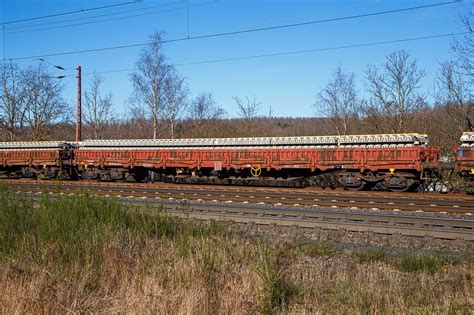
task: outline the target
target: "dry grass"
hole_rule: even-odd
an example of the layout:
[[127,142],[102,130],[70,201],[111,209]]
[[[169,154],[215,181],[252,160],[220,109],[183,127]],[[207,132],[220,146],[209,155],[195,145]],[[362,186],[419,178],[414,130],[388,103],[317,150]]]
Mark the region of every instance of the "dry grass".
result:
[[3,190],[0,194],[0,284],[0,313],[96,312],[171,313],[277,313],[305,311],[327,313],[469,313],[472,309],[472,262],[470,258],[462,257],[453,258],[436,253],[391,255],[380,251],[358,251],[346,253],[328,244],[303,243],[296,241],[271,241],[235,238],[225,224],[175,220],[163,214],[150,214],[128,211],[114,202],[76,196],[62,199],[57,203],[43,200],[39,208],[33,208],[30,202],[20,203],[14,196]]

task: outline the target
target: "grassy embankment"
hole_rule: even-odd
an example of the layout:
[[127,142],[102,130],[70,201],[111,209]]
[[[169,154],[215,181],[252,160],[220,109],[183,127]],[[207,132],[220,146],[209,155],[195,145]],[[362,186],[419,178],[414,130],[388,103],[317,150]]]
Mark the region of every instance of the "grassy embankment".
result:
[[257,313],[319,311],[326,313],[356,312],[401,313],[468,313],[472,308],[472,259],[460,256],[455,258],[438,253],[402,254],[395,256],[381,250],[363,250],[343,251],[328,243],[313,243],[300,240],[267,240],[233,235],[228,224],[174,219],[163,213],[130,211],[111,199],[94,199],[84,196],[62,197],[54,202],[45,198],[38,204],[23,201],[0,187],[0,312],[130,312],[189,313]]

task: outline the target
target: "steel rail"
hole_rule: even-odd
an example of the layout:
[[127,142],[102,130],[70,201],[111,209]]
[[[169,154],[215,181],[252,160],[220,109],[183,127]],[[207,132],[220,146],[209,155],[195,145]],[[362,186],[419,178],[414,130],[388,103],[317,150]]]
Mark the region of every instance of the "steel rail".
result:
[[454,200],[461,201],[474,202],[474,198],[461,193],[457,194],[442,194],[430,192],[425,193],[405,192],[367,191],[354,191],[338,189],[325,189],[314,187],[297,188],[293,187],[249,186],[205,184],[182,184],[158,182],[152,183],[120,182],[94,181],[82,180],[83,181],[60,180],[59,181],[49,180],[15,179],[0,179],[0,183],[2,182],[13,185],[33,185],[35,184],[44,186],[49,185],[59,186],[86,187],[109,187],[113,189],[126,188],[153,189],[151,190],[161,189],[221,191],[230,192],[230,191],[255,192],[279,193],[283,192],[301,195],[312,195],[317,194],[327,196],[338,196],[352,198],[357,198],[362,196],[366,198],[369,196],[373,198],[384,198],[388,197],[392,198],[420,200],[430,199],[441,200],[448,202]]
[[175,202],[165,201],[134,200],[125,198],[119,198],[131,204],[135,203],[148,204],[160,204],[170,206],[178,205],[183,209],[190,209],[202,211],[223,211],[227,213],[243,214],[264,215],[278,217],[288,217],[329,220],[333,219],[358,222],[364,222],[400,224],[409,224],[415,226],[429,226],[449,228],[462,228],[470,230],[474,233],[474,220],[451,218],[443,218],[427,216],[411,216],[396,214],[381,214],[362,212],[352,212],[312,209],[303,210],[296,208],[280,208],[245,205],[236,205],[220,204]]
[[252,223],[265,225],[269,225],[293,227],[315,229],[344,230],[352,232],[367,232],[390,235],[398,235],[420,237],[429,237],[439,239],[443,239],[454,240],[459,239],[472,242],[474,241],[474,234],[459,231],[437,230],[424,228],[385,226],[380,226],[362,223],[334,222],[321,222],[295,218],[258,217],[260,216],[245,217],[227,214],[205,213],[198,213],[189,212],[181,214],[181,217],[210,220],[218,220],[231,221],[239,223]]
[[83,182],[61,181],[59,185],[57,182],[36,180],[25,181],[21,179],[19,180],[3,180],[10,185],[31,185],[71,187],[106,187],[110,189],[122,189],[129,188],[141,190],[180,190],[209,191],[227,193],[238,191],[244,194],[249,194],[262,193],[280,195],[283,193],[294,196],[312,196],[317,195],[323,198],[330,198],[334,196],[347,199],[352,198],[366,198],[381,199],[386,200],[388,198],[395,200],[412,200],[416,202],[430,201],[435,200],[443,203],[450,204],[454,200],[459,203],[469,205],[474,202],[474,198],[472,197],[435,194],[415,193],[378,192],[372,191],[356,191],[312,189],[315,187],[305,188],[287,188],[261,187],[233,186],[211,185],[184,185],[174,184],[152,183],[154,184],[115,182]]
[[439,212],[464,213],[474,213],[474,201],[465,200],[392,197],[388,196],[375,198],[363,196],[345,195],[338,196],[307,193],[289,192],[259,191],[233,190],[213,190],[186,188],[173,186],[161,187],[131,186],[132,190],[128,190],[129,186],[95,185],[57,185],[45,182],[26,183],[8,183],[14,187],[28,187],[39,190],[64,190],[83,189],[95,193],[104,194],[108,193],[145,196],[152,198],[166,198],[172,196],[187,199],[214,200],[227,198],[234,202],[270,203],[284,205],[301,205],[315,207],[332,207],[336,206],[357,209],[364,208],[378,210],[397,210]]
[[[393,214],[380,214],[360,212],[352,212],[321,210],[303,210],[295,208],[281,209],[282,208],[220,204],[193,203],[170,201],[121,198],[116,199],[121,203],[131,208],[137,208],[153,209],[160,208],[172,215],[189,218],[223,220],[241,223],[250,223],[281,226],[293,226],[301,228],[340,230],[386,234],[447,239],[457,239],[474,242],[474,220],[399,215]],[[42,198],[41,194],[35,194],[21,193],[19,197],[31,198],[37,202]],[[62,196],[48,194],[48,198],[56,199]]]

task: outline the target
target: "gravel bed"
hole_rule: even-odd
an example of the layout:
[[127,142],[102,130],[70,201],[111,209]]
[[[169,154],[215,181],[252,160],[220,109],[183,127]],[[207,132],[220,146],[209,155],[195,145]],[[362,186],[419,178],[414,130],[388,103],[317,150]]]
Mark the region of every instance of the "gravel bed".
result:
[[474,243],[461,240],[447,240],[396,235],[385,235],[368,232],[351,232],[344,230],[309,229],[293,227],[273,226],[251,224],[233,223],[229,223],[230,233],[245,238],[249,237],[254,238],[266,237],[266,238],[283,240],[298,239],[304,239],[319,242],[335,242],[346,248],[365,246],[373,246],[394,249],[400,248],[404,249],[451,252],[466,254],[474,254]]
[[[457,218],[461,219],[474,220],[474,215],[465,213],[455,213],[447,212],[443,213],[439,212],[417,211],[398,210],[379,209],[375,209],[372,207],[363,208],[343,207],[333,207],[327,206],[315,207],[303,205],[296,205],[284,204],[278,205],[271,203],[267,203],[263,204],[250,202],[246,203],[240,202],[234,202],[228,203],[220,201],[203,200],[195,199],[183,199],[175,198],[172,200],[168,200],[162,197],[162,201],[177,201],[184,200],[191,203],[224,205],[245,206],[249,206],[265,208],[267,207],[285,210],[291,209],[306,210],[344,211],[345,212],[358,213],[365,212],[363,213],[395,214],[400,215],[422,217],[422,216],[446,218]],[[393,209],[397,209],[396,204]]]

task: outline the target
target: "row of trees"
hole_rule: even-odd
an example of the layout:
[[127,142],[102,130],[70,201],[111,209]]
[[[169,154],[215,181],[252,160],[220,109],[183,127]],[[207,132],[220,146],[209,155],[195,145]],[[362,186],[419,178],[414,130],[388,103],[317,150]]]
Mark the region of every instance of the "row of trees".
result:
[[[429,106],[426,95],[420,93],[421,81],[425,76],[425,72],[419,67],[416,59],[411,58],[408,52],[403,49],[392,53],[386,57],[386,61],[380,66],[368,65],[365,74],[365,92],[369,96],[365,99],[360,97],[356,89],[354,73],[346,72],[338,67],[325,87],[318,93],[315,104],[316,111],[329,120],[335,132],[339,134],[345,134],[353,132],[361,127],[369,132],[392,133],[406,132],[408,130],[419,129],[421,120],[434,112],[433,108]],[[440,128],[447,126],[455,131],[448,131],[454,136],[464,131],[474,131],[474,53],[473,24],[467,17],[461,21],[468,32],[462,40],[455,41],[450,50],[455,59],[441,63],[436,82],[435,95],[437,112],[443,111],[448,119]]]
[[[167,60],[163,52],[163,45],[159,32],[150,37],[150,45],[143,49],[136,63],[135,71],[130,76],[133,92],[128,101],[127,112],[132,114],[128,117],[119,119],[113,108],[112,94],[103,92],[103,79],[95,74],[84,94],[83,111],[85,127],[84,135],[89,138],[130,137],[134,138],[248,136],[270,135],[341,134],[368,132],[389,133],[413,131],[430,133],[439,144],[448,144],[459,139],[459,133],[474,129],[473,80],[473,69],[474,43],[472,37],[473,24],[467,18],[462,21],[469,32],[465,37],[453,43],[451,50],[454,60],[442,63],[436,81],[436,104],[432,106],[428,104],[426,95],[421,92],[421,81],[426,75],[406,50],[392,52],[380,66],[368,65],[365,74],[365,94],[360,94],[356,87],[355,75],[338,67],[324,88],[317,94],[314,106],[319,119],[292,119],[272,118],[271,109],[268,118],[261,115],[262,105],[255,96],[234,99],[238,109],[238,119],[226,119],[226,113],[215,101],[211,93],[202,92],[191,100],[187,82]],[[71,138],[73,110],[62,98],[64,86],[41,66],[22,69],[12,63],[2,63],[0,71],[0,126],[4,140],[38,140],[58,138],[56,131],[60,130],[66,134],[59,138]],[[317,127],[310,126],[308,122],[317,123]]]
[[[0,67],[0,126],[7,135],[7,140],[23,139],[21,138],[42,139],[47,137],[50,126],[55,123],[62,121],[67,120],[69,111],[66,103],[61,96],[63,86],[56,80],[48,74],[42,66],[28,68],[24,70],[20,69],[17,65],[9,63],[2,63]],[[29,135],[24,134],[27,129]]]

